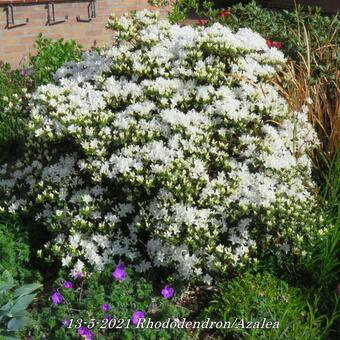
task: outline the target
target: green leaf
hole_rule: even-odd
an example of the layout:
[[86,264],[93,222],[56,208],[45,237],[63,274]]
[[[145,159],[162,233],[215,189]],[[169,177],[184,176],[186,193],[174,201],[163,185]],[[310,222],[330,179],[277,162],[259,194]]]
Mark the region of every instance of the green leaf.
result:
[[36,294],[29,294],[31,295],[27,295],[19,297],[19,298],[12,308],[10,312],[12,314],[18,311],[19,310],[23,310],[27,308],[33,300],[35,298]]
[[5,340],[18,340],[18,338],[13,335],[13,336],[7,334],[9,334],[8,332],[4,333],[1,333],[0,331],[0,336],[2,336],[0,339]]
[[12,306],[14,304],[10,302],[8,302],[0,308],[0,313],[3,312],[8,312]]
[[14,284],[14,282],[13,278],[11,274],[8,270],[6,270],[2,273],[1,277],[9,284]]
[[12,284],[0,284],[0,294],[2,294],[14,287],[14,285]]
[[34,283],[30,284],[26,284],[19,288],[14,291],[13,296],[14,298],[20,296],[29,294],[34,291],[41,287],[42,285],[38,283]]
[[12,288],[14,285],[14,281],[12,276],[8,270],[5,270],[1,275],[0,291],[0,295],[1,294]]
[[21,317],[28,317],[29,315],[29,313],[25,310],[20,309],[22,310],[17,310],[11,311],[11,313],[12,317],[16,317],[14,318]]
[[17,318],[14,318],[8,322],[7,327],[8,330],[11,331],[16,331],[22,329],[28,325],[30,320],[29,318],[25,317],[21,317]]

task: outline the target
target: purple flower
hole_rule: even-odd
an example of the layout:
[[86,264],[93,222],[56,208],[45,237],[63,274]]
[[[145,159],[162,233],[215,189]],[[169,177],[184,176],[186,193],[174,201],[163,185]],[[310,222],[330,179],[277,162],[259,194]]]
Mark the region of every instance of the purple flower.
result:
[[78,272],[75,274],[75,278],[78,279],[79,279],[83,278],[84,274],[82,272]]
[[85,339],[87,340],[91,340],[93,339],[95,335],[91,330],[87,328],[82,326],[83,327],[78,328],[77,334],[81,336]]
[[108,312],[110,309],[110,305],[108,303],[104,303],[102,306],[102,311],[104,312]]
[[123,264],[119,264],[116,268],[112,275],[113,275],[114,279],[118,281],[124,281],[126,278],[125,265]]
[[132,316],[132,323],[135,325],[137,325],[140,319],[146,318],[145,317],[145,312],[138,310],[134,312]]
[[66,319],[62,321],[62,327],[65,328],[69,327],[69,326],[71,322],[71,321],[72,320]]
[[68,289],[72,289],[73,287],[73,283],[70,281],[64,281],[63,286],[63,288]]
[[161,293],[163,297],[163,298],[167,299],[171,299],[174,295],[174,290],[170,285],[166,285],[162,290]]
[[62,295],[58,292],[56,291],[52,294],[51,299],[53,304],[57,305],[61,303],[62,303],[63,299],[64,299]]
[[113,319],[112,315],[108,314],[106,315],[105,315],[104,319],[107,319],[109,321]]

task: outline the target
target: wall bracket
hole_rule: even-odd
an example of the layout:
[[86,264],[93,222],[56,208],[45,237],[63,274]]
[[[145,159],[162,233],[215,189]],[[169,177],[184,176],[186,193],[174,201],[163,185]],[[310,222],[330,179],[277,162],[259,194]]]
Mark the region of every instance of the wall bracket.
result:
[[68,18],[68,16],[66,16],[63,18],[55,18],[55,13],[54,4],[55,3],[51,2],[47,4],[48,15],[48,19],[47,24],[51,26],[52,25],[54,25],[65,22]]
[[76,16],[78,17],[76,18],[78,22],[88,22],[92,21],[92,19],[96,17],[96,9],[95,0],[91,0],[89,1],[88,10],[88,18],[84,19],[80,18],[80,16]]
[[6,15],[7,24],[6,22],[6,28],[9,29],[26,25],[29,21],[28,17],[24,22],[16,23],[15,24],[14,13],[14,8],[12,4],[8,4],[7,6]]

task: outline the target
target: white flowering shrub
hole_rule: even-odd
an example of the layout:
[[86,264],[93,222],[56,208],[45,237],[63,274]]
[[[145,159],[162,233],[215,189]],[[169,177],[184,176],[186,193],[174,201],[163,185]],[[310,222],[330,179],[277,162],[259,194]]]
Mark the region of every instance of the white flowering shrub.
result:
[[35,219],[47,226],[57,237],[46,245],[51,254],[58,255],[73,273],[102,269],[106,263],[122,260],[142,271],[152,267],[168,267],[186,279],[195,277],[209,283],[216,274],[240,267],[269,253],[278,258],[303,255],[305,246],[316,234],[311,164],[306,152],[317,143],[314,131],[307,121],[305,109],[298,113],[290,114],[286,103],[270,81],[285,61],[283,54],[275,48],[268,48],[265,39],[246,28],[235,33],[218,23],[206,28],[181,27],[159,19],[157,13],[143,11],[108,20],[108,27],[115,30],[116,44],[101,52],[87,52],[80,63],[70,62],[56,72],[56,83],[39,87],[31,98],[29,130],[26,155],[13,166],[6,165],[1,168],[2,179],[0,183],[4,209],[34,215]]

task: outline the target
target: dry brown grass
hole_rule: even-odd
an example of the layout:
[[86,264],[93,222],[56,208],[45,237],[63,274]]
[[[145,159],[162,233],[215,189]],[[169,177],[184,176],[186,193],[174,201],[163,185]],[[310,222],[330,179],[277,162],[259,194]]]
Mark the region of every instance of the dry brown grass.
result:
[[[303,23],[297,32],[293,32],[304,45],[306,49],[304,54],[299,53],[299,61],[289,61],[286,68],[278,78],[276,82],[281,92],[287,100],[292,110],[299,110],[302,105],[306,103],[306,98],[311,98],[313,102],[309,105],[309,118],[318,133],[321,143],[320,151],[330,159],[340,145],[340,71],[338,67],[337,56],[339,52],[339,45],[337,42],[337,37],[338,31],[336,25],[337,16],[335,17],[330,28],[329,40],[327,44],[311,47],[310,39],[310,35]],[[316,75],[314,70],[321,65],[324,71]],[[332,80],[329,74],[333,75]]]

